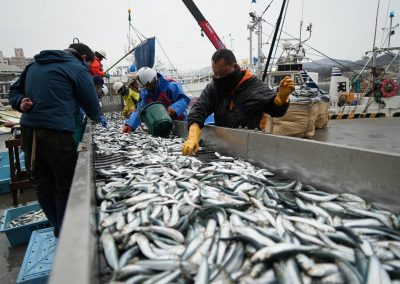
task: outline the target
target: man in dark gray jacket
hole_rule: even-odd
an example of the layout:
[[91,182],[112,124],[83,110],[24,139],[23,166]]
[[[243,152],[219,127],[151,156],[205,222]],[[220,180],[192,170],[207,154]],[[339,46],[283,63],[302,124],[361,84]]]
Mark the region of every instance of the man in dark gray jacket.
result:
[[79,105],[83,109],[88,117],[105,125],[105,119],[100,113],[99,100],[93,84],[92,78],[89,73],[87,64],[90,64],[94,57],[92,50],[87,46],[81,43],[71,44],[69,49],[63,51],[59,50],[46,50],[35,56],[35,62],[27,66],[19,79],[11,86],[9,100],[12,107],[22,113],[21,120],[22,142],[27,166],[30,171],[30,175],[37,198],[50,223],[54,226],[54,235],[58,236],[66,206],[77,159],[76,144],[72,136],[75,131],[75,117],[79,112]]
[[220,49],[213,54],[212,59],[212,68],[214,73],[214,77],[212,82],[208,84],[201,94],[198,100],[193,106],[188,117],[188,121],[189,131],[188,138],[182,146],[182,155],[190,155],[197,152],[199,147],[198,143],[205,120],[210,114],[214,113],[215,121],[215,125],[219,126],[232,128],[245,127],[251,129],[257,128],[262,129],[262,119],[265,113],[275,117],[281,117],[286,113],[289,106],[289,95],[294,89],[294,82],[289,76],[281,81],[278,94],[269,89],[266,84],[250,73],[249,70],[241,70],[232,51],[225,49]]

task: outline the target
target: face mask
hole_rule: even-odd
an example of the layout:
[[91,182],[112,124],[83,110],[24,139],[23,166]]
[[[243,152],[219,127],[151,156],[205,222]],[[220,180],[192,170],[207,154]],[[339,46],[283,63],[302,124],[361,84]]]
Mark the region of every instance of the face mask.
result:
[[231,73],[225,76],[220,78],[215,78],[214,76],[213,80],[218,88],[227,92],[231,92],[234,88],[240,81],[242,78],[242,73],[240,69],[238,67],[236,70]]

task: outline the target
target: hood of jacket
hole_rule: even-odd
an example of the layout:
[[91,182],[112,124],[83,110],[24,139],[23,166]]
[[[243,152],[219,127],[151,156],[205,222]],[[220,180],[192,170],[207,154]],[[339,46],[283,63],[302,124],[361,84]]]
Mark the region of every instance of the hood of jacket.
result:
[[72,55],[72,54],[67,51],[57,50],[46,50],[42,51],[38,54],[34,56],[35,61],[39,64],[46,64],[58,62],[79,61],[79,60]]

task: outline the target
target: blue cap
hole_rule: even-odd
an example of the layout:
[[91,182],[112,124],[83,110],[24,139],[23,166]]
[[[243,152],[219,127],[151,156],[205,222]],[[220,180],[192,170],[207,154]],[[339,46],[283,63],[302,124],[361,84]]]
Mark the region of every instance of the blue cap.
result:
[[135,64],[131,65],[129,68],[129,72],[132,73],[136,72],[137,70],[137,68]]
[[394,11],[391,11],[390,13],[390,17],[394,17]]

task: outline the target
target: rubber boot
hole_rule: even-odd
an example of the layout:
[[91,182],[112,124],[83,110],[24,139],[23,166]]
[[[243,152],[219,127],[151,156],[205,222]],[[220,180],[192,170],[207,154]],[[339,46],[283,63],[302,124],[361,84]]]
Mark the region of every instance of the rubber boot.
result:
[[65,214],[66,207],[68,200],[69,192],[58,192],[56,196],[57,215],[58,228],[61,229],[62,222],[64,217],[64,212]]
[[48,220],[53,227],[54,229],[54,236],[57,238],[59,234],[59,227],[57,219],[57,213],[56,202],[55,198],[51,195],[46,195],[39,198],[37,198],[39,203],[45,214]]

